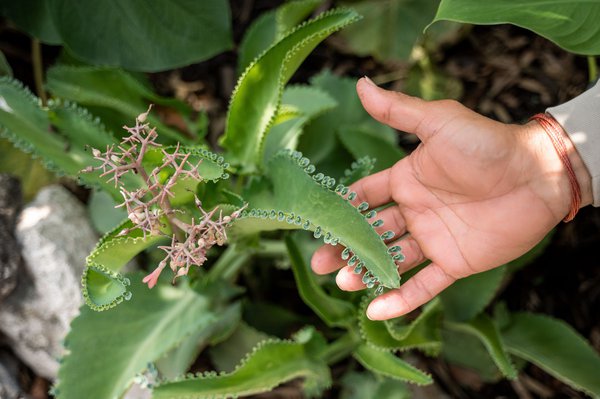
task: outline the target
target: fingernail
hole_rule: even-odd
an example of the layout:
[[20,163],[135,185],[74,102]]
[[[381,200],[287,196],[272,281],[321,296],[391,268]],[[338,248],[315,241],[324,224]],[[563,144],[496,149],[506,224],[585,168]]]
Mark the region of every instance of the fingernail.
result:
[[363,77],[368,84],[374,87],[378,87],[369,77],[365,75],[364,77]]
[[384,301],[380,300],[378,301],[373,301],[368,307],[366,312],[367,316],[370,320],[383,320],[385,319],[386,305]]

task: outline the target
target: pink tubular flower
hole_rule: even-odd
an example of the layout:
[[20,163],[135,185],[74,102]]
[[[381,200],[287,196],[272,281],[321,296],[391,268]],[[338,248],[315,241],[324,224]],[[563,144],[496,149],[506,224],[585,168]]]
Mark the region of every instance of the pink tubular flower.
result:
[[167,263],[166,261],[162,261],[154,271],[148,275],[144,277],[143,282],[143,283],[147,283],[150,289],[154,287],[157,283],[159,277],[162,271],[165,267]]

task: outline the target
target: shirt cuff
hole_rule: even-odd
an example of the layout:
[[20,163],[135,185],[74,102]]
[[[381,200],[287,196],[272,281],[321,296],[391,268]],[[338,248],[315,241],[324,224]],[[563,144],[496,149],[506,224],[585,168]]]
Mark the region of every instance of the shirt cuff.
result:
[[590,175],[592,180],[593,202],[593,206],[600,207],[600,81],[592,88],[568,102],[558,106],[546,109],[546,112],[550,113],[563,128],[566,132],[580,156]]

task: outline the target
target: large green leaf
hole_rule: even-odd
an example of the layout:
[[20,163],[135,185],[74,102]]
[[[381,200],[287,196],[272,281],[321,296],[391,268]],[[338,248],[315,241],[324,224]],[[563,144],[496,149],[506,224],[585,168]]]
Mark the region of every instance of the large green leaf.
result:
[[132,70],[151,72],[175,68],[204,60],[230,48],[232,44],[229,2],[218,0],[164,0],[149,2],[142,0],[107,0],[95,2],[72,2],[68,0],[48,0],[48,5],[53,22],[62,42],[77,58],[92,64],[118,66]]
[[249,353],[260,343],[271,338],[269,335],[252,327],[242,321],[229,337],[218,345],[211,347],[209,350],[210,359],[218,371],[230,372],[234,371],[236,367],[245,357]]
[[516,378],[517,372],[511,361],[509,356],[506,351],[504,343],[495,321],[485,314],[480,314],[478,317],[466,323],[459,323],[451,322],[447,323],[448,328],[470,334],[474,336],[480,340],[486,348],[491,357],[503,375],[511,379]]
[[184,283],[175,288],[167,284],[161,284],[150,291],[141,281],[142,275],[138,273],[130,276],[132,281],[131,289],[135,294],[134,298],[121,306],[108,312],[97,313],[86,307],[82,307],[80,315],[72,322],[70,331],[65,341],[68,354],[64,359],[59,370],[56,397],[60,399],[78,399],[92,397],[96,399],[115,399],[120,397],[135,376],[146,369],[148,363],[153,362],[177,345],[190,334],[203,331],[206,336],[210,336],[214,326],[219,324],[220,316],[228,314],[228,308],[214,300],[225,290],[223,286],[215,285],[211,287],[192,289]]
[[46,0],[20,0],[18,1],[4,1],[0,2],[0,14],[4,15],[22,29],[34,37],[38,38],[44,43],[57,45],[61,43],[60,37],[54,25],[50,12],[51,3]]
[[600,396],[600,380],[599,376],[600,364],[600,356],[574,329],[563,321],[546,316],[527,313],[518,313],[511,316],[510,324],[501,332],[508,351],[533,363],[564,382],[593,396]]
[[206,399],[220,397],[235,397],[254,394],[268,391],[282,383],[300,377],[305,378],[305,385],[312,390],[318,390],[331,384],[328,367],[323,361],[318,359],[315,348],[324,345],[312,330],[305,330],[294,340],[267,340],[258,345],[240,364],[235,370],[230,373],[219,374],[210,372],[192,377],[187,377],[181,380],[161,383],[154,390],[152,399],[173,399],[177,398],[198,399]]
[[[116,198],[121,196],[115,185],[106,183],[106,179],[99,176],[101,172],[80,173],[81,170],[96,163],[90,151],[86,151],[83,143],[96,143],[105,145],[114,142],[111,137],[98,122],[93,120],[89,114],[73,105],[54,102],[47,108],[41,108],[39,101],[26,89],[19,82],[7,77],[0,77],[0,136],[5,137],[20,149],[41,160],[45,167],[61,175],[66,175],[80,178],[83,183],[93,186],[100,186]],[[135,178],[130,182],[135,186]],[[58,130],[57,134],[52,130]]]
[[472,319],[482,311],[490,302],[498,290],[505,275],[506,267],[502,266],[482,273],[475,274],[463,279],[460,279],[447,289],[440,294],[441,299],[444,307],[444,314],[447,319],[458,321],[466,321]]
[[576,53],[588,55],[599,55],[600,51],[600,5],[597,1],[581,0],[502,0],[491,2],[486,2],[475,0],[442,0],[436,15],[434,21],[445,20],[476,24],[493,24],[510,23],[531,30],[552,41],[565,49]]
[[[76,102],[87,107],[104,107],[116,112],[120,117],[119,126],[123,126],[123,121],[134,121],[137,116],[145,112],[150,104],[158,104],[176,108],[186,113],[187,109],[183,103],[156,95],[144,82],[137,79],[132,75],[118,68],[56,65],[47,71],[47,87],[53,95]],[[164,124],[154,113],[149,113],[147,119],[148,123],[157,129],[159,136],[182,142],[189,142],[192,137],[186,136],[175,129]]]
[[439,0],[364,0],[357,2],[352,2],[352,6],[363,16],[364,20],[344,31],[342,35],[354,53],[362,56],[371,55],[382,61],[393,60],[407,60],[415,43],[422,35],[423,30],[435,15]]
[[316,238],[322,237],[326,243],[334,245],[341,244],[348,248],[346,259],[352,267],[360,264],[362,268],[369,270],[373,277],[371,283],[390,288],[398,287],[400,282],[397,267],[382,238],[361,212],[368,209],[368,203],[363,203],[360,211],[349,202],[355,194],[350,194],[348,188],[342,185],[336,186],[335,179],[316,172],[309,160],[297,152],[282,151],[272,158],[268,166],[267,174],[273,183],[275,209],[253,209],[243,212],[241,217],[232,224],[232,234],[249,234],[278,229],[304,229],[314,231]]
[[209,328],[198,329],[193,333],[184,338],[179,345],[168,352],[156,361],[156,367],[164,378],[175,378],[187,371],[197,359],[199,355],[207,346],[211,347],[232,333],[240,323],[241,317],[241,304],[237,302],[219,313],[218,319],[212,322]]
[[473,335],[465,332],[444,328],[442,331],[443,344],[441,354],[445,360],[454,365],[466,368],[477,373],[484,382],[495,382],[502,378],[502,376],[487,350],[479,339]]
[[411,365],[400,358],[389,352],[377,349],[367,344],[361,344],[353,353],[353,357],[367,369],[377,374],[390,378],[417,384],[422,385],[433,383],[431,377],[427,374]]
[[282,108],[277,118],[278,120],[283,110],[291,117],[281,123],[275,123],[268,132],[263,144],[262,154],[265,161],[269,159],[278,151],[282,149],[287,149],[296,150],[299,138],[306,123],[324,113],[334,108],[338,104],[329,94],[315,87],[300,85],[286,87],[282,97]]
[[303,20],[321,3],[321,0],[295,0],[283,4],[275,10],[267,12],[256,18],[246,32],[239,47],[238,56],[238,73],[242,73],[252,61],[273,44],[285,36],[286,33]]
[[332,33],[357,20],[359,16],[352,10],[331,10],[299,26],[266,51],[249,66],[240,79],[231,99],[227,119],[226,132],[222,139],[222,145],[232,153],[232,161],[243,167],[246,172],[254,171],[261,160],[260,149],[267,133],[279,109],[283,88],[301,63],[318,44]]
[[[372,157],[379,158],[378,150],[383,148],[386,154],[392,151],[392,158],[396,159],[400,155],[395,154],[397,136],[393,129],[374,120],[364,109],[356,92],[356,79],[337,76],[327,70],[311,79],[311,84],[329,94],[339,104],[336,108],[310,121],[304,129],[298,148],[318,166],[337,155],[344,150],[338,146],[337,136],[345,136],[353,133],[366,135],[357,138],[351,143],[343,143],[349,144],[350,152],[356,159],[368,155]],[[369,145],[366,152],[360,148],[361,142],[369,144],[370,141],[377,141],[377,144]]]
[[315,280],[314,276],[309,267],[304,260],[294,239],[290,235],[286,239],[286,243],[291,262],[294,275],[299,293],[304,302],[329,326],[344,326],[348,327],[354,318],[355,310],[351,303],[328,295]]
[[392,166],[407,154],[396,145],[393,144],[367,130],[355,129],[350,127],[342,130],[338,130],[338,137],[347,150],[357,159],[367,156],[375,158],[374,171],[379,171],[388,168]]

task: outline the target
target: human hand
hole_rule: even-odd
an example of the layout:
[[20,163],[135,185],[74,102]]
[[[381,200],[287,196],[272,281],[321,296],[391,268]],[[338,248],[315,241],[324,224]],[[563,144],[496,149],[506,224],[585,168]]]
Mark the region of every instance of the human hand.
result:
[[[392,230],[396,237],[410,233],[389,245],[400,245],[406,258],[398,267],[401,274],[428,259],[432,261],[397,289],[388,292],[373,300],[367,310],[368,317],[377,320],[389,319],[408,313],[431,299],[458,279],[499,266],[527,252],[567,215],[571,201],[571,190],[564,166],[546,133],[535,121],[524,125],[507,125],[484,117],[451,100],[426,102],[420,99],[378,88],[366,77],[357,83],[357,90],[363,106],[375,119],[392,127],[418,136],[422,142],[415,151],[390,168],[362,179],[350,187],[357,193],[354,205],[367,200],[371,208],[394,204],[377,214],[385,223],[377,231]],[[364,289],[361,279],[340,257],[342,249],[326,245],[314,253],[311,268],[320,275],[340,269],[335,280],[341,289],[351,291]],[[582,207],[593,202],[588,172],[565,134],[569,156],[582,190]]]

